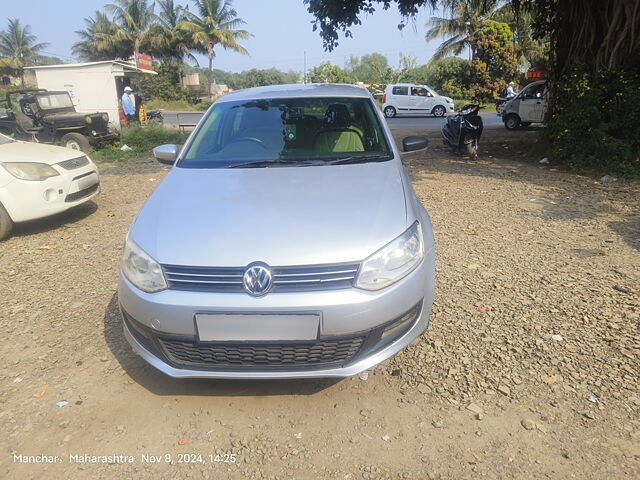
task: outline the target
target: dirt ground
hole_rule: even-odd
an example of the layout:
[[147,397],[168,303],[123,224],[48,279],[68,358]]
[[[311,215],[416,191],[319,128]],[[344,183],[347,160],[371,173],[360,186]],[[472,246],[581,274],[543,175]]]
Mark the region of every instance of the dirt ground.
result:
[[[135,213],[168,169],[148,159],[101,168],[103,191],[96,201],[61,216],[19,227],[13,237],[0,244],[0,327],[4,341],[0,345],[0,477],[10,479],[121,478],[471,479],[481,477],[494,479],[640,479],[640,332],[640,187],[623,181],[603,183],[537,164],[540,157],[530,151],[536,132],[494,130],[486,132],[482,155],[476,163],[449,153],[440,143],[437,132],[430,132],[430,149],[405,157],[417,194],[431,215],[437,241],[437,297],[429,330],[412,346],[364,376],[339,381],[251,382],[181,381],[164,376],[135,356],[124,339],[117,311],[116,280],[124,236]],[[54,463],[19,463],[17,455],[60,456]],[[129,456],[90,464],[82,455]]]

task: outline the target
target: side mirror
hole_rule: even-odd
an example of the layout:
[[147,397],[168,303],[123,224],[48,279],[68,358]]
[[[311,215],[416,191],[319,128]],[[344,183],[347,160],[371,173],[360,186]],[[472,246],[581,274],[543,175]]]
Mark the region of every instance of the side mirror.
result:
[[423,136],[408,136],[402,139],[403,152],[408,152],[420,150],[424,149],[428,146],[428,142],[427,137]]
[[153,151],[154,156],[158,162],[165,164],[172,165],[174,164],[179,152],[177,145],[173,144],[166,144],[154,148]]

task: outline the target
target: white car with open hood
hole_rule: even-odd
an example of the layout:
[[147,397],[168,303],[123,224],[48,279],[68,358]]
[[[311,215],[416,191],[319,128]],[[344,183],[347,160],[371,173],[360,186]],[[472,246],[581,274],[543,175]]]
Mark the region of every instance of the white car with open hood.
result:
[[71,149],[50,145],[18,141],[0,134],[0,240],[6,238],[10,233],[15,223],[32,220],[60,213],[91,199],[99,192],[100,182],[97,167],[84,153]]

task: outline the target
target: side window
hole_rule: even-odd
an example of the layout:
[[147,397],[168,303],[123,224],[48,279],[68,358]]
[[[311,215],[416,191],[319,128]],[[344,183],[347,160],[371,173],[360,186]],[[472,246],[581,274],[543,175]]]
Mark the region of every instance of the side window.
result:
[[411,95],[414,96],[420,96],[425,97],[430,96],[429,92],[424,88],[422,87],[412,87],[411,90]]
[[409,87],[405,86],[395,86],[394,88],[393,86],[392,93],[394,95],[408,95],[409,93]]

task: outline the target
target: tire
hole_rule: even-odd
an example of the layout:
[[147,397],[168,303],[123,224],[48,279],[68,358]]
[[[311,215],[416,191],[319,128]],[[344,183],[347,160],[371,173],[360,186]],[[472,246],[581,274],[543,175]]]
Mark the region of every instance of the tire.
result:
[[13,228],[14,223],[1,203],[0,206],[0,242],[9,236]]
[[521,124],[521,122],[519,116],[515,114],[509,114],[504,120],[504,124],[507,129],[511,130],[515,130],[519,128]]
[[64,147],[73,149],[81,151],[87,153],[91,151],[91,147],[89,141],[87,137],[81,134],[77,133],[69,133],[64,135],[61,139],[61,143]]
[[384,114],[386,118],[391,118],[395,117],[397,113],[395,108],[391,106],[388,106],[384,108]]
[[474,141],[465,144],[465,151],[467,155],[469,155],[473,160],[477,159],[477,147],[475,139]]
[[433,108],[432,113],[435,117],[444,117],[446,113],[446,109],[445,107],[441,105],[438,105]]

